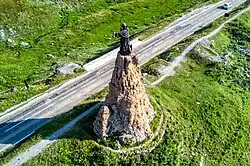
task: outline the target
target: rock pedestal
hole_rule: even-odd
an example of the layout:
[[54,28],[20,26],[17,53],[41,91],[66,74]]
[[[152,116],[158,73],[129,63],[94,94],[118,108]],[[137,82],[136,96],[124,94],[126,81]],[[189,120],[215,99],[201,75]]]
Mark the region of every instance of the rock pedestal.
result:
[[149,125],[154,116],[153,108],[150,103],[143,84],[141,80],[141,74],[137,58],[133,54],[126,56],[121,55],[118,53],[111,81],[109,85],[109,93],[106,98],[105,102],[105,106],[102,107],[99,112],[94,123],[94,130],[96,134],[102,138],[110,136],[125,136],[125,135],[134,137],[136,141],[142,141],[151,134],[150,125]]

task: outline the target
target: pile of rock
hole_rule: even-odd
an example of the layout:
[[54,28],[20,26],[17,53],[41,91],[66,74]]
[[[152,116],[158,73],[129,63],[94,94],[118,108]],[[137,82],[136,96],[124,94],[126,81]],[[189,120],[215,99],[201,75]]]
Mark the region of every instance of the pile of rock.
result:
[[[74,72],[78,69],[82,69],[83,68],[79,65],[74,63],[70,63],[68,64],[67,64],[63,66],[56,69],[56,73],[60,75],[64,75],[71,74],[76,73]],[[51,55],[52,57],[50,58],[53,58],[53,56],[54,55],[48,54],[48,56]]]
[[111,81],[109,85],[109,93],[106,98],[105,102],[105,106],[101,108],[96,119],[94,123],[94,130],[97,135],[103,138],[110,136],[122,136],[133,137],[137,141],[141,141],[151,135],[150,122],[154,117],[155,115],[153,108],[150,103],[143,84],[141,80],[141,72],[138,66],[138,62],[137,58],[133,54],[125,56],[118,53]]

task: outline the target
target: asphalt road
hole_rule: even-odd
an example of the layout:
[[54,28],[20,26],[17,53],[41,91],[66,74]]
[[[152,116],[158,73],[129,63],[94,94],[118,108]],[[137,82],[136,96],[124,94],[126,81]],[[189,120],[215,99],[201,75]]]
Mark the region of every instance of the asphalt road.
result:
[[[111,58],[102,65],[97,66],[85,74],[69,81],[59,86],[49,90],[43,94],[38,96],[11,109],[11,112],[0,117],[0,152],[6,151],[4,150],[19,143],[23,140],[28,137],[54,117],[70,110],[75,106],[80,104],[80,102],[106,87],[109,83],[114,65],[114,58]],[[222,2],[204,8],[193,14],[172,24],[148,39],[140,43],[133,51],[139,59],[140,65],[145,63],[155,56],[162,53],[172,46],[198,30],[212,22],[223,15],[228,11],[217,8],[224,3]],[[234,0],[232,8],[237,6],[246,1],[244,0]]]

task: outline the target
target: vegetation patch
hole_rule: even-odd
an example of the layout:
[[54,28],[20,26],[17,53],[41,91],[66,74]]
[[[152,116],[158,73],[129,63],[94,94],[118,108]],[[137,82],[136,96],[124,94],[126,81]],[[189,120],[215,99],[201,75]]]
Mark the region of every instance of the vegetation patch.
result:
[[[193,42],[197,40],[202,37],[207,35],[216,29],[223,23],[241,11],[249,7],[250,3],[249,1],[246,1],[246,2],[233,10],[229,12],[227,16],[221,17],[205,27],[199,30],[194,33],[170,48],[163,53],[152,59],[146,64],[145,63],[142,67],[142,72],[147,74],[144,74],[145,81],[143,81],[147,84],[151,84],[150,83],[155,81],[159,78],[160,74],[159,69],[160,65],[166,65],[170,62],[172,61],[178,56]],[[221,52],[223,48],[220,47],[224,47],[224,50],[226,49],[230,41],[230,39],[227,35],[231,34],[228,32],[224,31],[224,33],[220,33],[214,37],[213,38],[210,42],[212,42],[212,47],[207,47],[205,43],[205,45],[201,44],[202,47],[204,52],[208,52],[208,54],[216,56],[223,53]],[[214,39],[216,40],[216,38],[221,39],[219,40],[223,42],[213,43]],[[246,31],[244,36],[247,36]]]
[[[207,73],[211,75],[222,84],[224,84],[230,87],[236,87],[234,86],[240,87],[247,91],[250,91],[250,35],[249,37],[250,31],[250,15],[249,17],[250,12],[247,13],[242,16],[246,19],[239,19],[236,21],[234,21],[227,26],[227,28],[220,32],[220,34],[213,38],[214,41],[217,41],[218,36],[222,36],[221,40],[220,44],[213,42],[213,46],[216,51],[220,52],[224,59],[226,64],[219,64],[215,66],[216,70],[208,70]],[[222,37],[226,34],[227,34],[227,37]],[[229,40],[229,42],[225,41]]]
[[[110,0],[80,1],[76,0],[70,1],[45,1],[23,0],[19,1],[11,0],[0,0],[0,34],[1,32],[0,45],[0,109],[1,112],[14,105],[26,100],[32,96],[43,92],[55,84],[58,84],[67,79],[76,75],[50,79],[54,74],[54,66],[57,64],[66,64],[73,62],[81,65],[99,56],[117,46],[116,40],[112,40],[112,33],[115,29],[119,30],[121,22],[126,22],[129,26],[133,36],[134,36],[153,25],[169,16],[171,21],[176,18],[175,14],[179,14],[191,8],[207,1],[203,0],[168,0],[167,4],[165,0],[142,0],[138,1],[130,0]],[[209,3],[215,2],[217,0],[210,0]],[[5,93],[10,91],[13,93]]]
[[[224,77],[223,71],[217,69],[222,66],[227,67],[228,63],[223,63],[215,65],[204,65],[195,59],[189,58],[182,66],[179,70],[176,75],[165,80],[155,87],[151,87],[147,89],[149,94],[156,100],[158,105],[163,109],[159,111],[169,114],[166,125],[166,132],[161,143],[150,153],[119,154],[106,149],[98,144],[98,141],[88,137],[87,132],[84,127],[78,126],[73,130],[79,130],[79,132],[72,132],[65,137],[58,140],[56,143],[49,147],[38,156],[29,161],[26,165],[58,165],[62,164],[67,165],[164,165],[199,165],[202,161],[206,165],[248,165],[250,158],[248,153],[250,150],[249,142],[250,142],[249,126],[250,120],[250,91],[236,82],[232,81],[235,77],[244,81],[245,77],[238,77],[238,70],[231,70],[231,77]],[[240,67],[243,63],[246,68],[250,66],[249,62],[246,56],[238,52],[244,42],[244,52],[249,49],[249,39],[239,35],[248,32],[249,23],[249,12],[248,12],[229,25],[220,33],[229,34],[230,43],[234,43],[235,47],[231,45],[214,48],[215,50],[225,48],[220,52],[221,57],[228,49],[235,58],[235,61],[241,61],[241,63],[233,63],[234,68]],[[213,42],[222,42],[223,38],[215,38]],[[229,31],[236,28],[237,36]],[[224,83],[218,81],[223,77]],[[241,40],[236,40],[241,36]],[[240,71],[242,75],[244,71]]]
[[78,106],[75,107],[67,113],[62,114],[54,118],[52,121],[45,125],[37,131],[30,137],[22,141],[21,143],[14,147],[7,150],[6,152],[0,153],[0,165],[4,165],[5,164],[18,154],[26,150],[43,139],[44,139],[49,136],[53,133],[61,128],[70,121],[72,120],[89,108],[93,106],[99,102],[106,96],[107,92],[107,88],[104,89],[104,90],[91,96],[91,97],[87,99]]

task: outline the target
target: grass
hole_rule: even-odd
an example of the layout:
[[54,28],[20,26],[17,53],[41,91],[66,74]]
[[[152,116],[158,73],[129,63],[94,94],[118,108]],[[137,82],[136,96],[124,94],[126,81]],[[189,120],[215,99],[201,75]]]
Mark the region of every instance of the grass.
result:
[[214,41],[213,46],[214,49],[215,47],[218,52],[219,53],[221,54],[228,46],[229,45],[231,40],[230,41],[229,34],[224,33],[220,33],[213,38],[216,42],[217,37],[218,38],[223,42],[217,43],[217,42],[215,43]]
[[[139,37],[140,40],[143,40],[158,32],[167,26],[172,22],[173,22],[173,17],[176,18],[178,18],[185,14],[186,12],[185,12],[183,13],[175,14],[175,15],[168,17],[167,17],[163,20],[158,22],[153,25],[148,29],[146,29],[144,33],[141,35]],[[195,6],[195,8],[198,8],[203,6],[208,5],[212,2],[208,1],[207,2],[201,3],[197,3]],[[189,9],[187,12],[189,12],[193,11],[191,10],[193,9]],[[216,2],[215,0],[214,2]]]
[[[154,82],[157,78],[157,74],[159,77],[159,72],[157,68],[158,68],[160,64],[166,64],[171,61],[182,53],[191,43],[200,38],[207,35],[216,29],[223,23],[238,13],[242,10],[250,6],[250,2],[248,1],[243,4],[228,13],[230,17],[221,17],[205,27],[199,30],[194,33],[170,48],[163,53],[152,59],[146,64],[142,66],[142,72],[148,74],[145,78],[150,82]],[[221,42],[213,43],[212,47],[208,50],[205,48],[211,55],[214,55],[214,52],[212,52],[212,49],[216,48],[216,52],[221,53],[221,51],[227,47],[230,41],[230,38],[225,33],[229,33],[230,32],[225,32],[217,35],[213,38],[216,40],[216,37],[217,38],[224,42]]]
[[[61,127],[70,120],[77,116],[80,113],[90,104],[87,103],[92,103],[96,102],[104,97],[108,90],[104,90],[104,92],[100,94],[94,95],[93,98],[84,102],[82,106],[77,107],[68,114],[64,115],[58,117],[40,130],[33,136],[30,138],[24,141],[24,143],[23,143],[7,152],[8,153],[0,154],[1,159],[0,161],[0,165],[4,164],[5,163],[14,156],[24,150],[28,148],[32,145],[39,141],[43,138],[49,135]],[[211,70],[215,72],[213,73],[212,73],[210,68],[209,68],[204,72],[210,76],[211,76],[221,84],[221,82],[217,80],[219,77],[217,70]],[[87,136],[85,130],[79,126],[80,130],[78,130],[79,135],[76,139],[84,140],[85,136]],[[218,25],[221,24],[216,21],[213,25],[214,26],[209,26],[209,28],[206,28],[205,31],[211,31],[208,29],[210,28],[213,29],[215,25],[214,24]],[[246,96],[239,95],[242,97],[246,99],[244,105],[245,103],[245,105],[249,103],[248,101],[249,95],[244,95]],[[96,156],[98,156],[98,152],[107,154],[107,156],[111,154],[108,152],[100,152],[102,150],[96,150],[98,151],[94,152]],[[240,87],[241,88],[236,88],[236,93],[238,96],[237,91],[241,93],[245,91]],[[119,163],[124,162],[125,162],[125,161],[127,157],[122,157],[122,161],[119,161]],[[247,19],[237,19],[242,21],[243,22],[247,22]],[[111,158],[116,162],[112,164],[118,163],[118,159]],[[132,162],[133,159],[138,160],[137,158],[132,158],[131,160],[127,162]],[[244,27],[248,25],[248,23],[243,23]],[[238,25],[238,21],[232,24],[237,24],[236,28]],[[244,106],[247,110],[250,106]],[[155,128],[154,123],[151,127]],[[241,29],[246,29],[242,27],[242,25],[241,24]],[[88,160],[88,162],[94,162],[93,160],[91,161]],[[98,146],[96,144],[90,141],[92,143],[96,145],[94,146]],[[68,143],[71,143],[71,140],[69,140]],[[170,88],[171,90],[171,87],[164,87],[166,88]],[[69,134],[68,139],[70,139],[70,135]],[[245,18],[248,15],[244,15]],[[220,40],[219,37],[217,40],[221,41]],[[180,43],[184,45],[186,43]],[[232,86],[230,86],[230,89],[232,89]],[[235,96],[231,96],[232,99]],[[77,135],[76,131],[74,134]],[[223,79],[226,80],[228,79]],[[94,101],[92,100],[95,99]],[[72,133],[71,136],[73,135]],[[160,154],[155,154],[158,155]]]
[[[225,77],[223,83],[217,80],[225,76],[222,70],[222,66],[226,67],[228,63],[206,66],[198,62],[197,60],[189,58],[178,71],[176,75],[165,80],[155,87],[148,88],[147,91],[158,103],[164,109],[159,111],[166,111],[170,116],[166,127],[167,131],[161,144],[154,150],[150,153],[135,155],[121,155],[102,149],[89,133],[91,131],[86,131],[81,122],[67,135],[58,140],[56,143],[46,149],[38,156],[29,161],[26,165],[199,165],[203,157],[205,165],[248,165],[250,158],[249,154],[250,148],[249,144],[250,142],[249,126],[250,120],[250,91],[233,79],[246,79],[243,77],[238,77],[238,72],[237,67],[241,68],[242,62],[247,69],[250,67],[250,61],[246,58],[250,55],[238,53],[244,45],[245,50],[250,48],[249,41],[244,34],[249,32],[248,28],[250,24],[249,19],[250,12],[247,12],[229,25],[220,33],[229,35],[230,40],[232,44],[215,47],[215,50],[224,48],[221,53],[227,52],[229,50],[236,59],[229,59],[225,62],[241,62],[232,64],[234,70],[230,71],[231,77]],[[222,42],[225,38],[214,38],[214,42]],[[245,71],[240,71],[242,75]],[[234,33],[227,33],[232,31]]]
[[[91,136],[90,139],[88,132],[84,130],[84,125],[79,125],[68,135],[57,141],[58,142],[50,147],[37,157],[28,162],[27,165],[57,165],[61,164],[66,165],[146,165],[162,164],[173,165],[178,165],[178,163],[182,165],[195,165],[199,163],[201,156],[204,156],[206,165],[219,165],[224,162],[227,165],[233,165],[238,162],[243,165],[247,165],[247,155],[249,139],[249,106],[243,104],[249,102],[249,98],[244,100],[245,93],[238,93],[233,91],[227,87],[220,85],[211,78],[206,76],[202,67],[191,61],[182,69],[184,70],[179,72],[178,76],[174,77],[169,80],[164,82],[158,87],[150,89],[149,93],[155,97],[162,106],[168,110],[172,118],[167,127],[167,131],[164,140],[160,146],[150,154],[146,154],[139,156],[121,156],[101,149]],[[239,144],[243,149],[239,150]],[[242,155],[246,158],[241,158]]]
[[[177,15],[198,4],[205,3],[205,4],[214,2],[217,0],[204,1],[206,0],[177,0],[167,0],[149,0],[142,0],[138,1],[126,0],[116,1],[112,0],[80,1],[63,1],[63,3],[56,3],[56,1],[45,1],[39,2],[31,0],[27,1],[1,0],[0,15],[0,29],[4,29],[5,35],[12,41],[6,41],[0,40],[0,93],[5,95],[0,95],[0,110],[1,112],[14,105],[26,100],[32,96],[43,92],[52,86],[44,83],[53,76],[52,82],[55,84],[61,83],[62,81],[75,76],[70,76],[55,78],[53,74],[55,66],[62,65],[70,62],[74,62],[82,65],[90,60],[99,56],[117,44],[117,40],[113,40],[111,36],[113,31],[119,29],[121,23],[125,22],[129,25],[132,35],[136,35],[167,17],[172,18],[168,21],[175,19]],[[4,93],[13,88],[17,88],[17,93]],[[22,42],[28,42],[30,46],[22,47],[19,44]],[[47,58],[47,54],[55,55],[52,59]],[[24,81],[28,84],[30,88],[26,89]]]
[[[212,39],[216,41],[219,36],[223,36],[220,43],[214,42],[212,46],[213,46],[216,51],[221,53],[226,60],[226,65],[219,64],[216,67],[217,72],[211,71],[207,71],[207,73],[211,74],[217,81],[228,86],[233,87],[237,85],[247,91],[250,89],[250,76],[249,78],[250,70],[250,55],[249,51],[250,43],[249,44],[250,39],[249,35],[250,31],[250,20],[249,11],[243,15],[245,19],[240,19],[236,21],[231,22],[227,28],[222,31]],[[223,35],[228,34],[227,38]],[[220,44],[222,43],[224,43],[224,45]]]
[[93,95],[89,98],[84,101],[79,105],[75,107],[67,113],[65,113],[56,117],[37,131],[30,137],[24,140],[18,145],[14,147],[7,150],[6,152],[0,153],[0,165],[3,165],[7,163],[11,159],[18,154],[24,151],[48,136],[49,136],[56,131],[61,128],[67,123],[75,118],[83,112],[96,104],[106,96],[107,92],[107,88],[104,89],[104,90],[100,92]]

